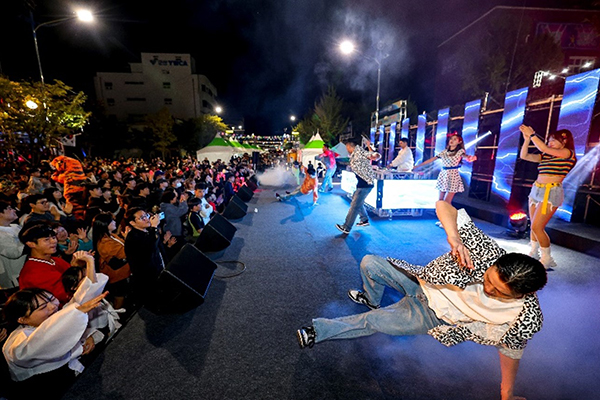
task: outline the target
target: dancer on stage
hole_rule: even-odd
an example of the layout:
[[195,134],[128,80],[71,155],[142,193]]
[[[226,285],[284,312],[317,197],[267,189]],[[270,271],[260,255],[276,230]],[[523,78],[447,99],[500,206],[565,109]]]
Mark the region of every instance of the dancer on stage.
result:
[[[560,130],[549,134],[547,143],[537,136],[532,128],[521,124],[520,129],[523,135],[524,142],[520,152],[520,157],[524,160],[538,163],[538,176],[532,187],[529,197],[529,207],[531,223],[531,250],[529,255],[535,258],[539,258],[547,269],[557,266],[551,254],[549,237],[545,231],[545,227],[563,201],[564,195],[562,183],[566,176],[575,165],[577,161],[572,133],[568,130]],[[543,154],[529,154],[529,148],[531,142]]]
[[[343,225],[335,224],[336,228],[346,235],[349,234],[358,214],[360,219],[356,226],[370,226],[367,212],[364,206],[364,202],[374,185],[375,175],[370,162],[380,158],[380,153],[370,152],[365,150],[355,142],[349,140],[346,144],[347,151],[350,155],[350,165],[357,179],[356,189],[353,195],[349,211],[348,212]],[[370,150],[370,141],[366,140],[366,145]]]
[[305,178],[302,185],[291,192],[286,192],[286,195],[282,196],[277,193],[275,193],[276,198],[280,201],[285,201],[293,197],[308,194],[312,191],[313,195],[313,205],[318,205],[317,201],[318,199],[318,182],[317,173],[313,165],[309,163],[307,167],[301,166],[302,170],[305,175]]
[[[351,290],[347,293],[351,300],[372,309],[365,313],[332,319],[318,318],[312,320],[312,325],[297,330],[297,338],[302,349],[326,340],[355,338],[380,332],[392,335],[414,335],[429,334],[447,347],[469,340],[477,343],[496,347],[499,351],[501,375],[501,395],[503,400],[523,399],[514,396],[513,390],[520,361],[528,340],[542,327],[542,315],[536,292],[547,283],[546,271],[540,262],[524,254],[512,253],[508,254],[492,239],[475,226],[464,210],[458,211],[445,201],[437,201],[436,210],[446,232],[451,251],[435,259],[424,267],[412,265],[403,260],[367,255],[361,260],[360,269],[363,286],[362,290]],[[386,285],[398,291],[404,296],[396,303],[380,309],[380,305]]]
[[438,176],[436,187],[439,191],[439,199],[451,204],[455,194],[460,193],[464,191],[464,186],[459,171],[463,159],[469,162],[473,162],[477,160],[477,156],[470,156],[466,153],[462,136],[457,133],[453,133],[449,139],[447,148],[436,156],[429,159],[414,167],[413,171],[438,159],[441,159],[443,165],[442,170]]
[[323,146],[323,153],[316,157],[324,164],[326,170],[321,187],[318,191],[324,192],[328,192],[333,190],[332,178],[337,168],[336,159],[340,154],[333,152],[325,143]]

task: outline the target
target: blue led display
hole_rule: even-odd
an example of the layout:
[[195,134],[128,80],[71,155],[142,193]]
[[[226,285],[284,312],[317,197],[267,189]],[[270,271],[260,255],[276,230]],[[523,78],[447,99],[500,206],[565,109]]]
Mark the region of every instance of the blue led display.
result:
[[401,137],[403,137],[409,139],[409,143],[410,145],[409,130],[409,124],[410,120],[409,118],[405,118],[402,122],[401,131]]
[[393,122],[390,127],[389,140],[389,147],[387,161],[388,165],[394,158],[394,156],[396,137],[396,132],[397,122]]
[[447,135],[448,131],[449,113],[449,108],[445,108],[438,111],[438,121],[436,130],[435,143],[435,154],[439,154],[445,149],[446,145]]
[[376,128],[372,127],[370,130],[370,141],[374,146],[375,144],[375,136]]
[[578,189],[585,179],[588,178],[587,174],[579,172],[578,166],[582,164],[594,106],[597,95],[600,78],[600,69],[594,70],[571,76],[566,79],[563,97],[561,104],[558,125],[557,129],[567,129],[571,131],[574,137],[575,148],[578,159],[578,164],[575,169],[569,173],[563,182],[563,186],[565,193],[565,198],[563,204],[556,213],[560,218],[570,222],[572,213],[575,196]]
[[492,191],[507,201],[510,197],[514,173],[514,169],[518,153],[521,134],[519,127],[523,122],[528,92],[528,88],[523,88],[512,91],[506,94],[505,99],[496,158],[493,179]]
[[379,128],[378,147],[378,153],[382,155],[383,155],[383,149],[385,133],[385,127],[384,125],[380,125]]
[[418,120],[416,141],[415,156],[414,161],[415,165],[419,164],[423,161],[423,157],[425,140],[426,120],[426,116],[421,114],[422,115],[418,115]]
[[[475,149],[474,147],[477,141],[477,135],[479,123],[481,100],[479,99],[466,103],[465,106],[464,119],[463,123],[462,134],[465,146],[465,149],[469,155],[474,155]],[[470,185],[472,172],[472,164],[464,161],[460,170],[461,174],[465,178],[467,185]]]

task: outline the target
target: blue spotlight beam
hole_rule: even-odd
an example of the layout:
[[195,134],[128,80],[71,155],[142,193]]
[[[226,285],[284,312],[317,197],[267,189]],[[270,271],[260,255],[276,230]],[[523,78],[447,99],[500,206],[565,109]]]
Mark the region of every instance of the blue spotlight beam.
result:
[[[593,110],[597,95],[600,78],[600,69],[594,70],[571,76],[566,79],[563,97],[560,110],[558,125],[557,129],[568,129],[573,133],[575,144],[575,148],[578,159],[578,164],[581,164],[584,159],[584,155],[591,123]],[[563,204],[555,214],[560,218],[566,221],[570,221],[572,216],[573,206],[577,190],[587,177],[582,173],[577,172],[584,169],[575,167],[569,174],[563,183],[563,187],[565,191],[565,198]]]
[[394,158],[395,145],[396,139],[396,132],[397,122],[393,122],[390,127],[389,140],[389,148],[388,152],[387,163],[391,162]]
[[507,93],[505,97],[504,108],[501,125],[498,145],[493,177],[492,191],[508,202],[511,194],[514,174],[514,170],[518,153],[521,134],[519,127],[523,122],[528,92],[528,88],[522,88]]
[[424,147],[425,141],[426,119],[426,115],[418,115],[418,124],[416,141],[415,158],[415,164],[420,164],[423,160]]
[[448,131],[449,113],[449,108],[445,108],[438,111],[438,121],[436,130],[435,141],[435,154],[439,154],[445,149],[446,145],[447,135]]
[[[470,152],[466,145],[471,142],[475,145],[477,136],[479,121],[481,103],[481,99],[480,99],[465,103],[464,122],[463,120],[462,136],[465,144],[465,148],[469,154],[474,155],[474,148]],[[468,185],[470,186],[472,171],[472,163],[463,163],[463,164],[460,170]]]

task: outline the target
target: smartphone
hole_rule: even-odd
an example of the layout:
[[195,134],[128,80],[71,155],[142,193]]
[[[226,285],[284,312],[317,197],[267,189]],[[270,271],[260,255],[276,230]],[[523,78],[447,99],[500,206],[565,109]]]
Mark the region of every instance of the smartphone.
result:
[[166,217],[165,216],[164,212],[160,212],[159,215],[159,219],[162,220]]

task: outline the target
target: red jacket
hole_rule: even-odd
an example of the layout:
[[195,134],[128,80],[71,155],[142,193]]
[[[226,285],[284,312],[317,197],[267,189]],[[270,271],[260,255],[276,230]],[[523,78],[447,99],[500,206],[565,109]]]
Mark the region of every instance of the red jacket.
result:
[[19,283],[20,289],[25,289],[38,288],[46,290],[53,294],[59,301],[63,305],[69,301],[69,297],[64,288],[62,281],[62,275],[71,265],[59,257],[52,257],[54,265],[34,259],[28,258],[21,271],[19,278]]

